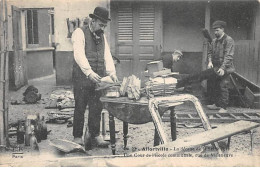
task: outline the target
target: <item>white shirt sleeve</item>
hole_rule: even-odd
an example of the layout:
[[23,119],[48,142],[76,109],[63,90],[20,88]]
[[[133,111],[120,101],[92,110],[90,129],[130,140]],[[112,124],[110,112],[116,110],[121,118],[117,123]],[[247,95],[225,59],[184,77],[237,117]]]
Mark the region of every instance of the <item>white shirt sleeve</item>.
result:
[[89,74],[93,72],[87,58],[86,59],[85,50],[85,39],[84,32],[79,28],[78,28],[73,32],[71,40],[73,45],[74,57],[74,58],[76,62],[79,66],[83,73],[87,76],[89,76]]
[[110,50],[107,40],[104,34],[105,47],[104,54],[105,65],[106,69],[106,74],[110,76],[114,74],[116,74],[115,66],[114,63]]

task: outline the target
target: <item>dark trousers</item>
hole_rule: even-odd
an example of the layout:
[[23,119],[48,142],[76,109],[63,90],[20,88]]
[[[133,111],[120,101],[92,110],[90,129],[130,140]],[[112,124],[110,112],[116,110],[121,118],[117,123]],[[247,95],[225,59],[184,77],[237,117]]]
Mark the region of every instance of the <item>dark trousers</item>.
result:
[[84,121],[84,116],[86,109],[87,104],[89,106],[88,123],[88,129],[91,136],[94,137],[98,136],[100,132],[101,111],[103,107],[101,101],[100,103],[101,92],[99,91],[95,91],[95,86],[90,86],[82,85],[82,83],[74,83],[74,87],[73,89],[74,93],[75,105],[74,117],[73,128],[73,136],[76,137],[82,137],[83,133]]
[[213,103],[220,107],[225,108],[227,107],[229,100],[228,83],[229,85],[229,74],[225,73],[224,76],[219,76],[216,74],[217,68],[208,69],[195,74],[192,74],[183,79],[178,82],[177,87],[181,87],[191,83],[200,81],[207,80],[207,86],[209,86],[208,90],[209,100]]

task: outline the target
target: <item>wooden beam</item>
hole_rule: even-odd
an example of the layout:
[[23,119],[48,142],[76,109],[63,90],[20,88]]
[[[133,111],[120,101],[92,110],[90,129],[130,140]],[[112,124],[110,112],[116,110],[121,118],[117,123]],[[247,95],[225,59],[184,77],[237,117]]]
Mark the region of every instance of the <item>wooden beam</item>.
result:
[[[202,62],[202,70],[205,70],[207,67],[207,60],[208,44],[208,39],[207,41],[204,37],[203,47]],[[204,26],[210,33],[210,2],[208,1],[205,6],[205,26]],[[205,90],[206,88],[206,81],[202,81],[201,86],[202,84],[202,88],[203,86]]]
[[[209,32],[210,34],[210,2],[208,2],[207,4],[206,2],[205,11],[205,27]],[[204,47],[203,50],[202,66],[202,70],[205,70],[206,68],[207,62],[206,64],[207,58],[208,44],[208,40],[204,40],[203,47]]]
[[245,132],[252,129],[260,126],[260,124],[254,122],[246,121],[239,121],[237,122],[225,125],[221,125],[214,129],[211,129],[207,131],[180,139],[178,139],[175,141],[162,145],[160,145],[161,147],[172,148],[177,147],[175,148],[187,147],[185,148],[193,147],[210,144],[210,143],[215,142],[240,133]]
[[206,3],[205,16],[205,27],[210,33],[210,17],[211,13],[210,8],[210,2],[208,1],[207,5]]
[[8,33],[7,24],[8,24],[7,19],[7,7],[6,0],[2,0],[0,3],[0,145],[2,146],[6,146],[8,134],[8,104],[7,100],[8,86],[8,59],[7,54],[8,56],[7,47],[8,42],[7,37]]
[[[208,130],[200,133],[177,139],[176,141],[169,142],[165,144],[157,146],[156,148],[164,147],[167,148],[194,148],[200,146],[206,145],[211,143],[216,142],[240,133],[245,132],[258,127],[260,126],[260,124],[258,123],[253,122],[249,121],[238,121],[230,124],[220,125],[217,128]],[[176,150],[176,151],[171,150],[172,153],[176,152],[175,153],[180,151]],[[143,151],[138,151],[140,152],[135,152],[138,153],[143,153]]]
[[0,51],[1,49],[0,54],[0,96],[1,94],[0,99],[0,145],[5,145],[4,138],[4,104],[3,105],[4,101],[3,102],[4,91],[3,87],[4,81],[3,75],[4,71],[4,63],[3,59],[5,54],[4,51],[4,20],[3,18],[4,12],[3,8],[4,4],[3,0],[0,3]]

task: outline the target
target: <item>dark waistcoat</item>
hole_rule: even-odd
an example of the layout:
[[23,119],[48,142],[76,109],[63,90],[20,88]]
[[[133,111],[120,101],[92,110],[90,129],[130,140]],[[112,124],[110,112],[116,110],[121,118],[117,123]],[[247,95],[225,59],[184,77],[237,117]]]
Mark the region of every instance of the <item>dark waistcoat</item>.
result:
[[[105,68],[104,63],[104,46],[105,48],[104,41],[104,37],[102,34],[101,38],[97,39],[95,37],[91,32],[88,26],[87,26],[80,28],[83,30],[85,38],[85,54],[92,69],[92,70],[100,76],[102,77],[105,75],[104,72]],[[73,69],[73,73],[72,78],[73,78],[73,82],[76,83],[92,84],[92,83],[82,71],[74,59]]]

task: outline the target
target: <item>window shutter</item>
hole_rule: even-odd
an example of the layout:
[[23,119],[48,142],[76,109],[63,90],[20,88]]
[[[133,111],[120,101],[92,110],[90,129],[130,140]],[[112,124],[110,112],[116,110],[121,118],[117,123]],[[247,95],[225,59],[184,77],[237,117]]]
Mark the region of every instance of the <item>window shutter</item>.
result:
[[133,14],[132,7],[130,6],[120,6],[120,9],[118,11],[118,41],[132,41],[133,39]]
[[139,23],[140,27],[139,38],[140,36],[140,41],[153,41],[154,39],[154,28],[155,14],[155,10],[153,5],[142,5],[140,8],[140,18]]

